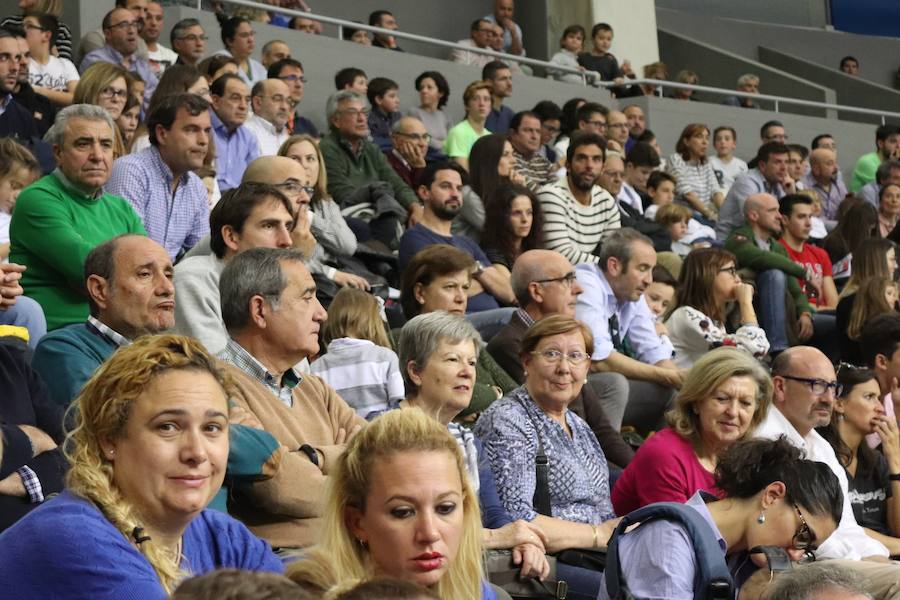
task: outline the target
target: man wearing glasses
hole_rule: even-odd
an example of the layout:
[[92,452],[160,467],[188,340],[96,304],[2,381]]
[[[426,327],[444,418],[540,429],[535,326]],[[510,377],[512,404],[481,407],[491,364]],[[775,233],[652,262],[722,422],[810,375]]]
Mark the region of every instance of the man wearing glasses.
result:
[[408,116],[400,119],[393,125],[391,139],[393,148],[385,152],[388,162],[394,170],[410,188],[415,189],[419,179],[426,166],[426,157],[431,137],[422,121],[412,116]]
[[[490,22],[484,19],[478,19],[471,24],[470,39],[459,40],[458,45],[474,48],[490,49],[490,44],[492,40],[496,35],[494,25]],[[482,68],[496,58],[491,56],[459,49],[455,49],[451,52],[450,60],[457,63],[475,66]]]
[[175,64],[182,64],[196,67],[204,56],[208,37],[197,19],[187,18],[177,22],[170,33],[170,40],[172,48],[178,56]]
[[[80,66],[84,57],[92,51],[101,48],[106,44],[104,30],[101,28],[89,32],[83,36],[78,46],[76,55],[72,60],[73,63]],[[116,8],[123,8],[131,11],[133,20],[143,22],[146,16],[147,0],[116,0],[115,3]],[[148,50],[143,39],[138,39],[137,49],[136,53],[139,58],[148,59]]]
[[280,79],[267,79],[254,84],[251,94],[252,115],[246,120],[246,127],[256,138],[259,148],[260,156],[275,156],[282,143],[290,137],[290,132],[286,126],[294,106],[294,102],[290,95],[288,85]]
[[320,134],[315,125],[308,119],[300,114],[299,106],[304,95],[306,80],[302,63],[295,59],[288,57],[271,64],[268,68],[267,79],[278,79],[287,84],[294,109],[288,121],[287,126],[291,134],[307,134],[319,139]]
[[105,45],[86,54],[80,65],[81,72],[85,71],[89,66],[97,62],[107,62],[121,66],[130,72],[136,73],[145,81],[144,102],[145,109],[159,81],[146,58],[142,58],[136,54],[140,38],[139,34],[143,28],[144,20],[136,19],[132,11],[122,8],[116,8],[105,15],[102,25],[105,38]]
[[786,440],[805,451],[807,459],[826,463],[838,478],[844,495],[842,518],[835,532],[821,544],[815,553],[818,559],[844,559],[839,564],[864,573],[875,598],[893,597],[885,594],[890,586],[895,584],[900,576],[900,568],[896,565],[873,565],[868,562],[885,562],[889,552],[881,543],[868,536],[855,519],[849,497],[847,473],[837,458],[831,445],[816,432],[815,428],[829,423],[836,398],[842,391],[831,362],[820,350],[806,346],[797,346],[781,353],[775,360],[772,367],[774,393],[772,404],[765,419],[755,431],[755,437],[774,439],[783,436]]

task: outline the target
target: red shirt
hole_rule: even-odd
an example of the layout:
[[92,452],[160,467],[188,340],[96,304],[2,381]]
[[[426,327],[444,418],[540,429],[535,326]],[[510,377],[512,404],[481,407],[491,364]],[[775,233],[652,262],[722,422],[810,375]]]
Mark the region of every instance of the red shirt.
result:
[[812,281],[802,279],[798,279],[801,288],[811,304],[815,307],[819,305],[818,289],[822,289],[824,277],[832,277],[832,264],[826,250],[804,242],[802,251],[798,252],[792,249],[782,237],[779,241],[793,261],[803,266],[811,277]]
[[655,502],[685,502],[700,489],[720,497],[724,496],[715,486],[714,475],[701,465],[690,442],[684,439],[673,430],[667,427],[653,435],[642,444],[632,460],[619,477],[611,494],[613,506],[618,516],[623,516],[639,508]]

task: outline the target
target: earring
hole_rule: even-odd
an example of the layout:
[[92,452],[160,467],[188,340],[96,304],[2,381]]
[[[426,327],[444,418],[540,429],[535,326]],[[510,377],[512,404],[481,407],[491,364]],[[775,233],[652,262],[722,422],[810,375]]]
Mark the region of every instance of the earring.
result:
[[367,542],[360,538],[357,538],[357,541],[361,548],[368,551],[368,547]]
[[845,417],[844,414],[838,413],[837,416],[837,420],[839,421],[843,421]]
[[524,377],[528,378],[528,372],[526,371],[523,372]]
[[763,510],[759,515],[757,518],[757,523],[761,525],[765,523],[766,521],[765,511]]

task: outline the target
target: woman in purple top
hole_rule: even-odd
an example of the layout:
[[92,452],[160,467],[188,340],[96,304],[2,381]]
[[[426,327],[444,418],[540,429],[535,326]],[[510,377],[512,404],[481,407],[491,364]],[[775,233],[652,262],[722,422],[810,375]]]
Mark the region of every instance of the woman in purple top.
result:
[[722,347],[709,352],[694,364],[676,399],[675,406],[666,416],[669,426],[654,435],[644,442],[617,481],[612,493],[612,501],[617,515],[622,516],[648,504],[665,501],[684,502],[699,490],[717,494],[713,475],[720,452],[734,442],[748,437],[767,414],[772,394],[772,380],[757,360],[742,350]]
[[[838,480],[827,464],[803,459],[801,450],[784,439],[742,441],[732,445],[721,456],[716,469],[716,486],[724,492],[725,499],[706,504],[698,493],[687,504],[699,513],[709,525],[709,535],[714,535],[726,556],[737,590],[757,567],[766,567],[765,554],[752,552],[756,546],[774,546],[784,549],[793,561],[801,560],[833,533],[841,517],[843,496]],[[697,563],[691,539],[680,524],[660,519],[640,526],[619,537],[618,554],[624,583],[634,598],[665,598],[669,600],[694,600]],[[605,578],[597,600],[607,600],[610,596]]]
[[116,352],[84,387],[74,406],[78,408],[66,451],[71,467],[67,480],[68,490],[37,509],[0,536],[0,578],[4,583],[4,595],[11,598],[166,599],[181,578],[224,567],[280,572],[284,569],[266,544],[251,534],[242,524],[219,512],[203,510],[222,485],[229,452],[229,395],[231,384],[199,342],[183,336],[147,336]]

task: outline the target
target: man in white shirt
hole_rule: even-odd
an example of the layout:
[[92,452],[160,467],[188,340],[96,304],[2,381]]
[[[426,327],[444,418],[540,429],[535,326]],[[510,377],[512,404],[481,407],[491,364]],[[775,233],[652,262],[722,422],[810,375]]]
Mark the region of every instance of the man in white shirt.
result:
[[[818,558],[861,560],[874,557],[881,559],[888,557],[888,551],[882,544],[867,535],[855,520],[849,497],[847,476],[832,447],[814,428],[829,423],[834,405],[837,389],[835,370],[826,356],[820,350],[807,346],[797,346],[784,351],[774,361],[772,371],[774,388],[773,401],[767,416],[755,432],[754,436],[772,439],[785,436],[788,441],[805,450],[807,458],[827,464],[838,478],[844,494],[843,514],[838,529],[815,551]],[[896,567],[896,576],[900,579],[900,567]]]
[[175,64],[179,57],[173,50],[157,43],[163,29],[163,8],[158,2],[151,2],[147,4],[144,22],[144,27],[139,34],[148,47],[148,58],[151,68],[158,77],[169,67]]
[[280,146],[290,135],[287,125],[294,105],[287,84],[279,79],[266,79],[254,85],[251,94],[251,101],[253,113],[247,120],[246,126],[253,134],[257,140],[261,156],[271,156],[276,155]]

